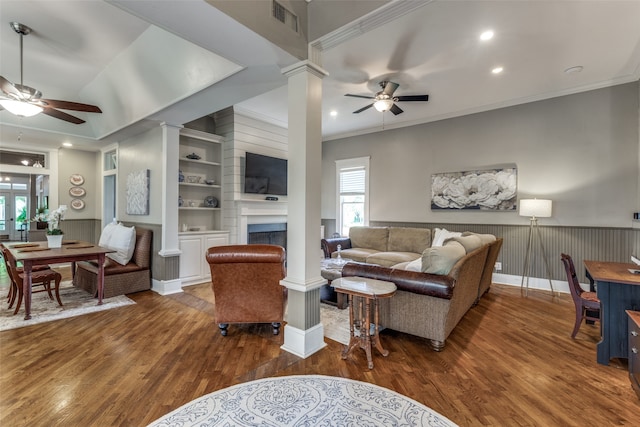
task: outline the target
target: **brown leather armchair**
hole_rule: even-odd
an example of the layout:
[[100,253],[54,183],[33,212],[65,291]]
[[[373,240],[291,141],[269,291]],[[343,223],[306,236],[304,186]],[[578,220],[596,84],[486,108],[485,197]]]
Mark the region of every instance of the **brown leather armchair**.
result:
[[275,245],[252,244],[250,245],[233,245],[212,247],[207,250],[206,259],[210,267],[215,303],[215,318],[223,336],[227,336],[227,328],[229,323],[271,323],[273,327],[273,334],[277,335],[284,316],[286,297],[286,289],[278,283],[285,277],[285,249]]

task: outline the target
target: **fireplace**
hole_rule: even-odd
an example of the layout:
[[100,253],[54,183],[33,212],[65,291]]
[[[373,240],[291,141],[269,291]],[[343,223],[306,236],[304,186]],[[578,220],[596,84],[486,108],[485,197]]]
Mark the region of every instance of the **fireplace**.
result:
[[287,223],[272,223],[268,224],[247,224],[247,244],[270,244],[282,246],[286,249],[287,245]]

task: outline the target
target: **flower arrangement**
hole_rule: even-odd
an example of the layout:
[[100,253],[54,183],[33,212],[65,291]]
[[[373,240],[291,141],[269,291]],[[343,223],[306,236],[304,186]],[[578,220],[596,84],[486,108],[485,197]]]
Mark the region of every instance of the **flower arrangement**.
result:
[[64,214],[67,209],[67,205],[61,205],[56,209],[48,213],[42,212],[37,213],[35,217],[30,221],[35,222],[46,222],[48,226],[47,231],[47,235],[61,235],[65,233],[59,228],[59,224],[64,218]]

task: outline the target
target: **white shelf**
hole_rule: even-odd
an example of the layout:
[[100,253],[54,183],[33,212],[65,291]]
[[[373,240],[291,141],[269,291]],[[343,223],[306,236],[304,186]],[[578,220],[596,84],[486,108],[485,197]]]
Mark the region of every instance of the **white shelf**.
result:
[[217,184],[214,184],[210,185],[206,184],[194,183],[180,182],[179,185],[182,186],[192,187],[209,188],[221,188],[221,186]]
[[222,208],[216,207],[217,208],[205,207],[191,207],[187,206],[187,207],[182,206],[184,207],[179,207],[179,210],[183,210],[202,211],[218,211]]
[[[183,201],[183,206],[178,206],[178,216],[179,224],[197,225],[209,230],[221,228],[221,207],[208,207],[203,204],[206,195],[217,198],[219,202],[222,198],[222,147],[223,137],[192,129],[184,128],[180,132],[180,142],[178,163],[181,172],[185,179],[183,182],[179,182],[179,195]],[[200,182],[196,183],[186,180],[191,176],[200,178]],[[208,185],[203,181],[207,179],[215,180],[215,184]],[[193,154],[201,158],[197,160],[186,157]],[[194,206],[189,206],[190,201]]]
[[182,162],[186,162],[195,164],[199,164],[213,166],[220,166],[222,165],[218,162],[213,162],[193,159],[183,158],[178,159]]
[[214,143],[221,144],[224,138],[221,136],[200,131],[187,128],[180,129],[180,135],[185,137],[203,141]]

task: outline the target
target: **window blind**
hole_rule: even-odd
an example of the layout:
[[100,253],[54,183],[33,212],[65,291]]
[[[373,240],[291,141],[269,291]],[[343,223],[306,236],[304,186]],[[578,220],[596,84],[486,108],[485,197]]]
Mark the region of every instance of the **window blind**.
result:
[[352,169],[344,170],[340,172],[340,195],[351,194],[365,194],[365,178],[366,172],[364,168],[358,168],[356,169]]

